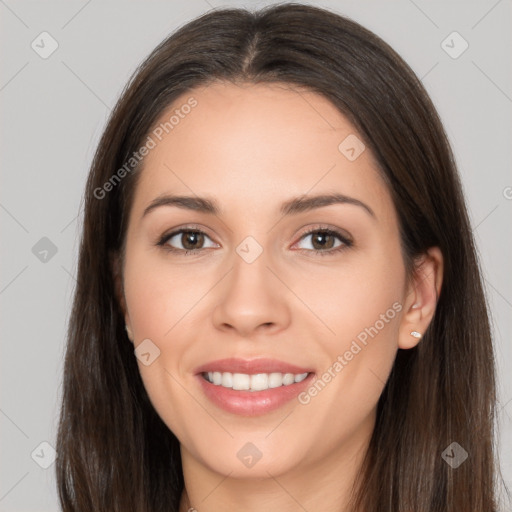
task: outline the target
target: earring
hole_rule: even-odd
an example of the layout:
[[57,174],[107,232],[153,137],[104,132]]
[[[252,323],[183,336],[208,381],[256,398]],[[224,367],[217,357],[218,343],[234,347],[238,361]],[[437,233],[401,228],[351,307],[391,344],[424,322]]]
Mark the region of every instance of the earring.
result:
[[128,325],[126,323],[125,327],[127,334],[130,340],[133,342],[133,333]]
[[419,339],[422,336],[421,333],[420,333],[416,331],[413,331],[409,334],[412,336]]

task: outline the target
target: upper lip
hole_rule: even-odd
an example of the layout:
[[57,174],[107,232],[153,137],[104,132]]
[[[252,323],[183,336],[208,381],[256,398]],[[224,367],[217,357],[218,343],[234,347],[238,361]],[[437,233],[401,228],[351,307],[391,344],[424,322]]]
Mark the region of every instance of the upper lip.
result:
[[300,374],[313,372],[313,370],[288,363],[280,360],[265,358],[261,358],[248,360],[239,358],[226,358],[209,362],[200,366],[194,370],[197,375],[206,372],[212,372],[216,371],[221,372],[240,373],[247,374],[270,373],[285,373]]

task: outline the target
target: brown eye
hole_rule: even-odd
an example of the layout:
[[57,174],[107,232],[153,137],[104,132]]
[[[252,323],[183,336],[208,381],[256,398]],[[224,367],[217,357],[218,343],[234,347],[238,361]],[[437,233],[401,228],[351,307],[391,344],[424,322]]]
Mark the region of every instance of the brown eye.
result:
[[335,236],[330,234],[323,231],[319,231],[311,234],[312,238],[312,244],[315,249],[329,249],[333,248],[335,241]]
[[[203,249],[209,247],[217,247],[218,245],[213,242],[205,233],[199,230],[185,229],[181,229],[163,237],[157,245],[163,246],[169,250],[175,252],[181,252],[185,254],[189,252],[193,252],[195,251],[199,252]],[[208,243],[211,245],[204,245]]]
[[323,229],[318,228],[309,231],[302,236],[299,243],[303,243],[304,240],[310,239],[309,247],[299,247],[300,249],[315,252],[321,255],[333,254],[352,246],[353,242],[348,237],[337,231],[330,229],[323,228]]
[[204,234],[200,232],[194,231],[184,231],[181,236],[181,240],[180,240],[182,244],[184,249],[189,250],[193,250],[199,248],[204,242]]

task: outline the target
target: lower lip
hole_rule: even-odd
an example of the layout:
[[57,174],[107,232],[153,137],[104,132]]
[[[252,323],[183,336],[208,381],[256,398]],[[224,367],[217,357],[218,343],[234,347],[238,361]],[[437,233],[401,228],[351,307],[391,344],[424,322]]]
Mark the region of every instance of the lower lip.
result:
[[213,384],[208,381],[200,374],[195,376],[199,379],[200,385],[203,391],[210,401],[225,411],[235,414],[245,416],[256,416],[271,412],[278,409],[288,402],[292,400],[305,389],[309,386],[315,374],[310,373],[303,381],[286,386],[281,386],[260,391],[239,391]]

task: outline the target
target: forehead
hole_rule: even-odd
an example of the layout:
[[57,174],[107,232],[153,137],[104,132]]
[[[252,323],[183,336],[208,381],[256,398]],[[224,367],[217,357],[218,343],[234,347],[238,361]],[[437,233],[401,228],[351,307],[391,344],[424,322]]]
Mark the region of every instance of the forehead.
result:
[[333,104],[319,94],[285,84],[235,84],[219,82],[189,91],[178,98],[161,115],[150,132],[154,147],[145,158],[142,173],[137,187],[135,207],[144,208],[142,203],[161,193],[172,192],[222,197],[231,204],[262,205],[262,201],[315,192],[335,191],[355,195],[381,195],[384,185],[377,170],[377,166],[369,150],[365,149],[356,160],[351,160],[343,153],[344,141],[361,140],[355,129]]

